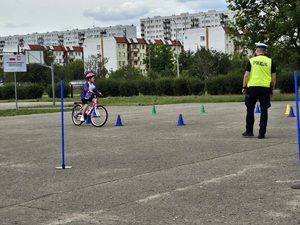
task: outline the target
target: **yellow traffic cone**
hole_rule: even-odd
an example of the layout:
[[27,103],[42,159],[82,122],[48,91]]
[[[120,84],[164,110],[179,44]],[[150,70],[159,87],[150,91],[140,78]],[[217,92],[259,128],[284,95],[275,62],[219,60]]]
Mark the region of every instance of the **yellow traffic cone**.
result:
[[285,115],[289,115],[290,111],[290,106],[291,105],[287,104]]

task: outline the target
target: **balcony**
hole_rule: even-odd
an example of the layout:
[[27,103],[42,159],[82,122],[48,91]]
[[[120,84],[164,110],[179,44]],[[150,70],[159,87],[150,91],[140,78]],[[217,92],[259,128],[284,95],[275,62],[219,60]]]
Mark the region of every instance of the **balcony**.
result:
[[138,61],[139,59],[140,58],[136,56],[132,56],[131,59],[133,61]]
[[130,50],[131,52],[135,52],[135,53],[139,52],[139,49],[137,48],[131,48]]

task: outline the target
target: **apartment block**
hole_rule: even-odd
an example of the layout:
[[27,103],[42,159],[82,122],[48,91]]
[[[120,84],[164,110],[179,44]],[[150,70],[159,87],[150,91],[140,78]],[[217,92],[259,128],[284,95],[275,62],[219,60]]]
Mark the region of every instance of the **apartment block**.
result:
[[18,52],[18,45],[21,51],[24,45],[34,44],[50,46],[66,46],[64,47],[73,46],[82,46],[86,38],[99,38],[101,35],[109,37],[117,36],[124,37],[133,38],[137,36],[136,27],[133,25],[119,25],[115,26],[103,27],[98,27],[83,29],[77,29],[62,31],[55,31],[43,33],[38,33],[38,32],[30,34],[20,35],[16,34],[16,35],[0,37],[0,52]]
[[[150,18],[144,18],[140,19],[141,29],[141,37],[148,39],[169,39],[173,40],[176,39],[176,35],[181,42],[184,42],[184,35],[187,29],[201,28],[208,27],[215,27],[223,25],[227,20],[232,20],[235,12],[228,10],[217,11],[215,10],[211,10],[207,12],[191,13],[182,13],[178,15],[164,16],[157,16]],[[166,26],[166,21],[170,26]]]
[[157,16],[150,18],[144,18],[140,20],[141,26],[141,37],[148,39],[180,40],[184,47],[184,50],[189,50],[196,51],[198,47],[202,46],[212,50],[212,49],[231,54],[234,49],[233,42],[230,38],[226,29],[226,22],[233,20],[234,12],[229,10],[215,11],[217,10],[211,10],[206,12],[192,13],[182,13],[178,15],[164,16]]

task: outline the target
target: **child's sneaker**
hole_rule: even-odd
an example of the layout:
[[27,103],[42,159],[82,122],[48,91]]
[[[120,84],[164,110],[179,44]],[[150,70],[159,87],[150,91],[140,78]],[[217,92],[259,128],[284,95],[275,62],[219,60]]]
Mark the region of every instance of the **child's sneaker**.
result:
[[82,115],[81,114],[80,121],[82,122],[86,121],[85,120],[84,116]]

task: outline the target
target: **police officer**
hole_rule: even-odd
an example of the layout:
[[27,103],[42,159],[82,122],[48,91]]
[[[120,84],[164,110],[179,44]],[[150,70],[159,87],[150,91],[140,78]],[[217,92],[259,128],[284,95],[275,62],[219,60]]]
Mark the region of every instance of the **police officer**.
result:
[[245,95],[245,104],[247,108],[246,123],[246,131],[242,135],[246,137],[253,136],[254,116],[254,111],[257,100],[259,100],[260,104],[261,113],[259,127],[260,125],[258,138],[260,139],[265,138],[266,131],[268,118],[268,109],[271,105],[270,102],[270,98],[273,94],[274,89],[276,84],[276,68],[274,63],[272,59],[266,56],[267,45],[263,43],[255,43],[256,45],[255,56],[248,61],[246,69],[243,80],[243,84],[242,91]]

